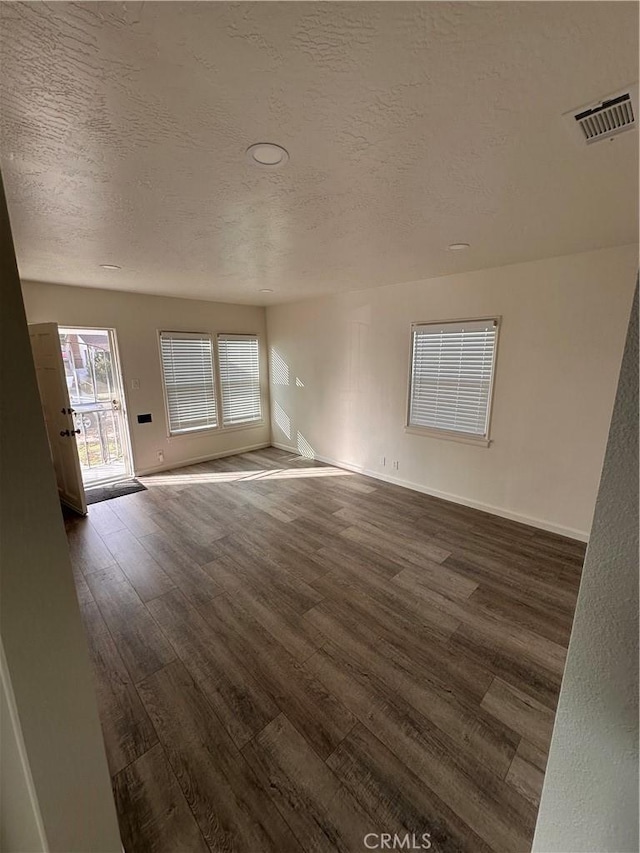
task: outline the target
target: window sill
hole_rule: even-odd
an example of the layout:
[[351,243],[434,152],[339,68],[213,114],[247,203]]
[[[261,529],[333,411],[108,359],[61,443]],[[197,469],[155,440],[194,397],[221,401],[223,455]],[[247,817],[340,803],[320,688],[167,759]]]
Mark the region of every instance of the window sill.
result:
[[443,430],[431,429],[424,427],[405,426],[405,432],[411,434],[468,444],[488,448],[492,443],[490,439],[486,437],[478,437],[462,433],[453,432]]
[[167,441],[181,440],[192,437],[201,437],[211,433],[219,432],[220,428],[217,426],[213,427],[208,427],[200,429],[176,433],[175,434],[167,433]]
[[229,432],[257,428],[266,426],[266,421],[263,419],[259,421],[250,421],[243,423],[236,424],[227,426],[222,426],[219,428],[221,432]]
[[176,440],[181,440],[192,437],[203,438],[206,434],[213,433],[222,434],[235,431],[252,429],[266,426],[266,420],[262,419],[261,421],[252,421],[242,424],[237,424],[229,426],[220,426],[211,427],[179,433],[166,435],[169,442]]

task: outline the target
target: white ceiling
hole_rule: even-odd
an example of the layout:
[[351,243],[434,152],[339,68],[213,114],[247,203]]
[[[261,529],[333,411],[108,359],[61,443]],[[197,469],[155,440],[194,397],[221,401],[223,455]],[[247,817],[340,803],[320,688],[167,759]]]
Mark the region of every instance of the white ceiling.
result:
[[[622,88],[638,78],[638,5],[630,2],[567,2],[179,3],[167,2],[1,3],[2,162],[20,270],[26,279],[263,305],[322,293],[364,288],[637,241],[637,131],[588,147],[575,144],[560,114]],[[245,148],[259,141],[274,141],[288,148],[291,160],[282,171],[262,171],[246,162]],[[446,245],[462,241],[473,244],[466,253],[447,252]],[[119,264],[120,272],[102,271],[101,263]]]

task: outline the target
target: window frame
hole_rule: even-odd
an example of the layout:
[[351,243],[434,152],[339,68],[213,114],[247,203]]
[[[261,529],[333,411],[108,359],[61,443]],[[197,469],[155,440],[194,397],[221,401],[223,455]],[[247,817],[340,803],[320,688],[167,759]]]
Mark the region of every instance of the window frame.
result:
[[[411,323],[409,336],[408,375],[404,429],[406,433],[460,442],[488,448],[492,444],[491,433],[494,390],[496,381],[497,361],[502,320],[502,315],[487,315],[478,317],[429,320]],[[495,343],[491,368],[491,377],[487,405],[487,423],[486,434],[481,436],[461,431],[415,425],[410,422],[413,375],[413,342],[416,328],[422,326],[446,324],[450,323],[454,324],[493,321],[495,325]]]
[[[170,442],[191,437],[197,437],[212,432],[229,432],[263,427],[267,422],[265,416],[265,400],[263,380],[264,376],[263,371],[264,354],[262,344],[262,334],[254,332],[218,332],[188,329],[171,329],[163,328],[157,330],[157,338],[160,375],[163,393],[166,433],[166,440]],[[167,334],[177,334],[199,335],[211,338],[212,348],[212,367],[214,379],[214,390],[216,406],[217,425],[174,433],[171,432],[168,400],[162,355],[162,333]],[[258,344],[258,362],[260,397],[261,419],[238,424],[224,426],[223,421],[222,396],[222,386],[219,368],[218,349],[218,336],[234,336],[255,337]]]
[[[211,332],[200,330],[170,329],[158,329],[157,334],[159,361],[165,413],[166,434],[169,441],[202,435],[214,431],[219,431],[221,427],[221,422],[219,406],[219,388],[217,378],[217,362],[214,344],[214,337]],[[172,432],[169,411],[169,406],[162,351],[162,334],[188,335],[201,336],[211,340],[213,389],[216,408],[216,424],[195,429]]]
[[[266,422],[264,413],[265,409],[264,403],[262,363],[263,359],[262,343],[260,334],[255,332],[221,332],[216,332],[216,368],[215,372],[220,403],[220,409],[219,428],[224,431],[230,431],[248,429],[264,426]],[[258,383],[260,406],[260,419],[233,424],[224,425],[224,407],[222,381],[219,365],[219,344],[220,338],[234,338],[232,337],[255,338],[257,344],[258,364]]]

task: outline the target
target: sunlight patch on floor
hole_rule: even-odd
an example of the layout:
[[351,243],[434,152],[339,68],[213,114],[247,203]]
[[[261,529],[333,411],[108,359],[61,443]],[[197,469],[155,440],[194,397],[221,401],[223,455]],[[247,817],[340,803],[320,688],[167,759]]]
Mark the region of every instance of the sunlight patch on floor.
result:
[[224,483],[263,480],[314,478],[342,476],[352,476],[352,472],[330,466],[322,467],[245,471],[191,473],[177,472],[173,474],[168,472],[139,478],[147,487],[173,485],[188,485]]

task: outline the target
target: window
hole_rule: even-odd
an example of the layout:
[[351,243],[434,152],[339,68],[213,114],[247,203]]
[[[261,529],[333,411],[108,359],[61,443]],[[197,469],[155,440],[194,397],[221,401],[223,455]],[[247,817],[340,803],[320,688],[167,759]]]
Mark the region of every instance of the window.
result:
[[213,349],[211,336],[207,334],[182,332],[164,332],[160,333],[161,356],[169,429],[170,435],[180,434],[217,427],[217,411],[213,365]]
[[412,327],[412,342],[408,426],[487,442],[492,386],[496,353],[498,319],[492,318],[487,320],[417,324]]
[[238,335],[220,334],[218,338],[218,356],[222,401],[222,418],[223,426],[230,426],[262,420],[259,366],[259,351],[258,340],[255,335]]

